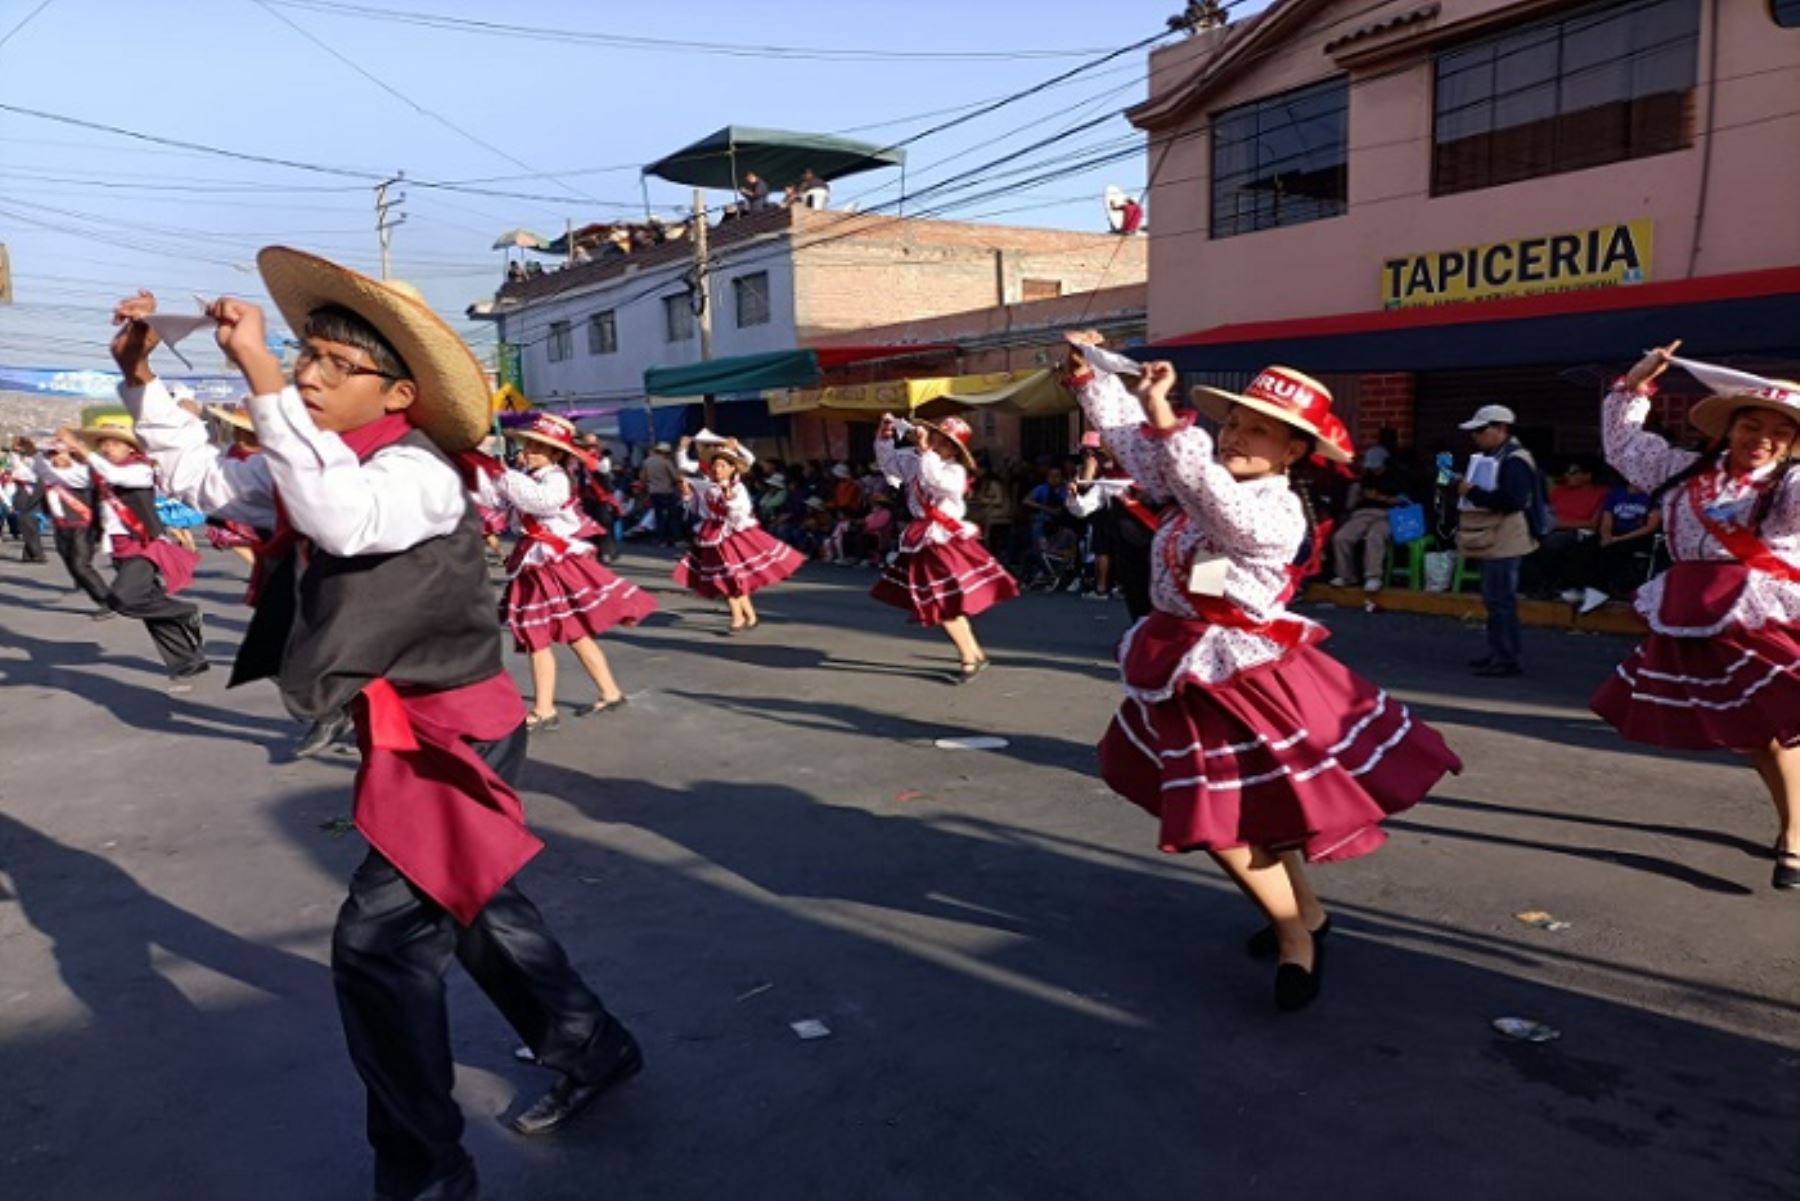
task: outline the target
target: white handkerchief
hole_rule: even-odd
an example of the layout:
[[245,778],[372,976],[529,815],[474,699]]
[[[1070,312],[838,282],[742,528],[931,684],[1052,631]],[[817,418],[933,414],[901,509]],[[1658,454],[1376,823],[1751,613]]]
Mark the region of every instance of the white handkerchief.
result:
[[1214,597],[1224,596],[1227,575],[1230,559],[1221,555],[1204,558],[1196,558],[1190,566],[1188,591],[1194,595]]
[[1094,345],[1083,345],[1081,349],[1084,357],[1091,367],[1117,375],[1141,375],[1144,369],[1143,365],[1128,357]]
[[155,332],[164,344],[183,364],[191,369],[193,364],[176,348],[178,343],[200,329],[216,325],[214,319],[203,312],[195,315],[155,313],[141,319],[143,323]]

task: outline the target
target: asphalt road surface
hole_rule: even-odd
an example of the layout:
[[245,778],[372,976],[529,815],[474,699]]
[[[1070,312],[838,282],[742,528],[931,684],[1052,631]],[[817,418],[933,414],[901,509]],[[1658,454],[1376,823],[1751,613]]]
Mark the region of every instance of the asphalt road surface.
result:
[[[528,1143],[498,1122],[548,1083],[466,977],[451,981],[459,1090],[487,1197],[517,1201],[1324,1198],[1441,1201],[1800,1198],[1800,897],[1768,890],[1773,817],[1750,770],[1726,759],[1662,755],[1623,744],[1586,711],[1585,698],[1628,648],[1622,640],[1529,631],[1524,680],[1473,681],[1462,664],[1481,649],[1480,631],[1441,619],[1311,610],[1336,630],[1329,648],[1439,724],[1468,767],[1398,821],[1383,852],[1317,874],[1339,929],[1321,1002],[1299,1016],[1273,1012],[1270,968],[1241,954],[1257,917],[1205,860],[1158,854],[1152,821],[1099,784],[1092,751],[1116,697],[1109,656],[1124,613],[1068,596],[1027,596],[977,623],[996,667],[967,688],[949,686],[950,645],[867,599],[868,573],[815,566],[764,597],[764,626],[747,638],[722,638],[723,612],[672,590],[668,559],[640,553],[621,565],[664,605],[652,623],[605,640],[631,706],[535,739],[525,787],[533,824],[550,846],[521,877],[584,973],[643,1041],[648,1069],[554,1138]],[[0,1196],[7,1201],[330,1201],[370,1195],[360,1087],[344,1052],[326,966],[330,927],[361,840],[344,831],[352,760],[291,761],[298,731],[267,684],[226,692],[223,669],[172,699],[141,625],[88,622],[58,566],[24,567],[10,543],[0,567]],[[221,669],[244,625],[238,562],[210,553],[196,587]],[[1506,1040],[1489,1027],[1500,1016],[1528,1017],[1562,1031],[1543,1046]],[[933,740],[972,733],[1006,738],[1001,750],[940,750]],[[568,657],[560,693],[572,705],[592,696]],[[1515,918],[1532,910],[1571,924],[1553,932]],[[790,1024],[822,1021],[830,1036],[803,1041]]]

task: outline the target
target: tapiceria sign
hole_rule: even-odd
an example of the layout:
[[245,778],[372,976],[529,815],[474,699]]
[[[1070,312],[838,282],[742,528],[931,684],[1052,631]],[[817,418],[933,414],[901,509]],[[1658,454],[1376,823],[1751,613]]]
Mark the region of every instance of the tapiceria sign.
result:
[[1653,221],[1646,218],[1569,233],[1519,239],[1387,260],[1382,267],[1381,292],[1384,309],[1415,307],[1503,297],[1643,283],[1650,277]]

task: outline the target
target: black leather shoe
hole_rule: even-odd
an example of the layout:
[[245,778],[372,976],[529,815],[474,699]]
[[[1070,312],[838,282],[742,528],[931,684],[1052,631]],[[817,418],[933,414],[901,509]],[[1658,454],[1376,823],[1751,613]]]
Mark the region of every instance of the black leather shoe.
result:
[[1778,850],[1775,852],[1776,860],[1771,882],[1773,889],[1787,891],[1800,890],[1800,853],[1784,853]]
[[634,1038],[627,1034],[624,1043],[612,1065],[596,1080],[585,1084],[566,1074],[542,1097],[529,1108],[511,1120],[512,1129],[523,1135],[534,1136],[548,1134],[562,1127],[611,1088],[637,1074],[643,1067],[642,1053]]
[[1308,1007],[1321,993],[1325,950],[1324,940],[1314,938],[1314,962],[1311,972],[1296,964],[1283,963],[1278,967],[1275,982],[1275,1002],[1277,1010],[1284,1013],[1295,1012]]
[[[1245,951],[1252,959],[1265,960],[1276,958],[1279,952],[1279,941],[1273,926],[1265,926],[1249,938],[1245,944]],[[1328,914],[1319,927],[1309,931],[1316,940],[1321,940],[1331,932],[1331,920]]]

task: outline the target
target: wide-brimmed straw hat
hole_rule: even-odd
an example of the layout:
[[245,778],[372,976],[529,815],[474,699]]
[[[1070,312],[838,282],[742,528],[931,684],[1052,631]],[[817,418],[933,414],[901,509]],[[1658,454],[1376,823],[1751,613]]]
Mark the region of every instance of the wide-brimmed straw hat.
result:
[[540,412],[533,415],[530,424],[503,430],[503,436],[516,441],[530,442],[556,450],[572,454],[586,453],[574,443],[578,432],[574,425],[566,419],[553,414]]
[[271,246],[259,252],[257,261],[266,287],[290,328],[298,335],[312,312],[324,306],[341,306],[367,321],[400,355],[418,391],[409,411],[409,419],[445,451],[455,453],[477,446],[490,426],[490,395],[486,373],[462,339],[407,285],[376,280],[316,256],[287,247]]
[[712,460],[721,456],[730,457],[743,471],[753,467],[756,461],[753,453],[734,438],[728,438],[703,429],[693,439],[696,457],[703,467],[708,465]]
[[911,424],[943,437],[951,443],[965,467],[972,470],[976,467],[971,448],[973,432],[968,423],[960,417],[950,416],[937,421],[915,419]]
[[[1742,408],[1756,408],[1774,412],[1800,425],[1800,383],[1786,380],[1769,380],[1764,386],[1742,388],[1713,394],[1695,404],[1689,412],[1687,420],[1695,428],[1713,439],[1723,438],[1729,429],[1734,415]],[[1800,439],[1796,439],[1789,452],[1790,457],[1800,457]]]
[[128,416],[121,414],[110,414],[96,417],[92,424],[75,432],[82,442],[91,447],[106,439],[116,439],[127,443],[136,449],[142,450],[142,444],[135,433],[133,420]]
[[1270,366],[1259,373],[1242,394],[1207,386],[1196,386],[1190,393],[1194,406],[1214,421],[1223,421],[1231,408],[1240,405],[1283,422],[1316,440],[1316,454],[1331,461],[1348,464],[1355,455],[1343,423],[1332,413],[1333,397],[1324,384],[1288,367]]
[[254,425],[246,407],[242,405],[231,406],[217,405],[207,405],[204,410],[207,415],[227,426],[246,433],[254,433]]

